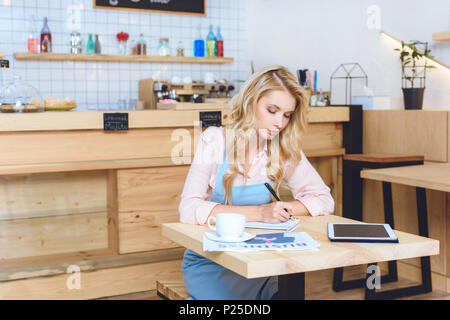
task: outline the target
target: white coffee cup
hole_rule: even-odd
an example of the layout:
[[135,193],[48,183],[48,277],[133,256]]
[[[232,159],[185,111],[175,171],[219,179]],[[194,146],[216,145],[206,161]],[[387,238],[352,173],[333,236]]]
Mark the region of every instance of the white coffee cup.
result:
[[[208,227],[216,232],[220,237],[225,238],[238,238],[244,233],[246,217],[244,215],[232,213],[220,213],[213,216],[209,217],[207,221]],[[215,227],[211,225],[211,221],[215,221],[216,225]]]

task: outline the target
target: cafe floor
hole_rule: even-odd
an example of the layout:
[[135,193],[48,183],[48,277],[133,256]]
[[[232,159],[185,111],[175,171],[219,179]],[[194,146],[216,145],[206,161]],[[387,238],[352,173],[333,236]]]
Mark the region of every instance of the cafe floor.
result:
[[[358,289],[348,290],[341,292],[334,292],[332,289],[333,270],[324,270],[320,271],[306,273],[306,282],[305,286],[306,290],[306,299],[311,300],[364,300],[364,289]],[[151,291],[147,291],[117,296],[107,297],[99,300],[162,300],[156,293],[156,289]],[[402,300],[450,300],[450,294],[443,291],[435,290],[430,293],[418,295],[410,297],[402,298]],[[344,280],[356,279],[364,276],[364,269],[360,266],[356,266],[352,267],[346,267],[344,273]],[[385,284],[382,285],[383,290],[387,290],[414,285],[418,285],[418,283],[405,279],[400,278],[398,282]]]

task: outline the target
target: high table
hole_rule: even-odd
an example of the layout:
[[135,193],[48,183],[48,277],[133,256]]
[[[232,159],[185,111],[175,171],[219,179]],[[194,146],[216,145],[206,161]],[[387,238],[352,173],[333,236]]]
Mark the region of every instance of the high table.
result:
[[[435,255],[439,254],[439,241],[399,231],[395,231],[399,239],[399,243],[361,243],[331,242],[328,238],[326,225],[330,222],[359,223],[357,221],[333,215],[328,216],[308,217],[300,217],[300,226],[294,231],[305,232],[321,244],[318,251],[279,251],[241,252],[204,252],[202,240],[203,233],[210,230],[206,226],[178,223],[167,223],[162,225],[162,234],[171,240],[247,278],[254,278],[272,276],[278,276],[279,294],[279,299],[305,299],[305,272],[341,267],[417,257]],[[266,230],[248,229],[245,231],[253,233],[261,233],[280,232]]]
[[[384,188],[391,188],[391,183],[401,184],[416,187],[417,215],[418,219],[419,235],[424,237],[428,237],[428,220],[426,194],[426,189],[430,189],[439,191],[450,192],[450,163],[425,163],[427,164],[382,169],[364,170],[361,173],[361,178],[382,181]],[[421,257],[422,285],[398,289],[394,293],[396,297],[411,295],[429,292],[432,290],[431,281],[431,274],[430,257]],[[384,199],[384,206],[386,221],[394,229],[394,222],[392,198],[389,197]]]

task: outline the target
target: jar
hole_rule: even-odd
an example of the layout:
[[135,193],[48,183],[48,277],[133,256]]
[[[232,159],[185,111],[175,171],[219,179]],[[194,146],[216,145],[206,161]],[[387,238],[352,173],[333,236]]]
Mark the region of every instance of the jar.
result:
[[71,39],[70,43],[71,47],[70,53],[73,54],[81,54],[82,52],[82,43],[80,33],[76,32],[72,32],[71,35]]
[[160,38],[160,40],[158,48],[158,54],[161,56],[170,56],[171,54],[171,50],[169,44],[168,38]]
[[1,112],[5,113],[26,112],[44,112],[44,102],[38,90],[25,82],[18,76],[16,76],[13,82],[7,84],[1,89],[0,94],[0,108]]

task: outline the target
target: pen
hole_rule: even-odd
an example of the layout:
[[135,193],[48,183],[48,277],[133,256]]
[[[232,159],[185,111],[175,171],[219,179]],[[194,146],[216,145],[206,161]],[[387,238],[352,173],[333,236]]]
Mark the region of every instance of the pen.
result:
[[[264,183],[264,184],[269,191],[274,197],[277,201],[281,201],[279,197],[277,195],[273,188],[271,187],[269,183]],[[286,208],[283,209],[287,212],[288,212]],[[292,216],[293,215],[290,215],[290,219]]]

